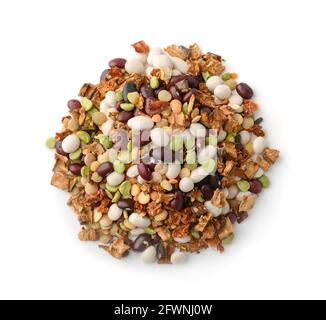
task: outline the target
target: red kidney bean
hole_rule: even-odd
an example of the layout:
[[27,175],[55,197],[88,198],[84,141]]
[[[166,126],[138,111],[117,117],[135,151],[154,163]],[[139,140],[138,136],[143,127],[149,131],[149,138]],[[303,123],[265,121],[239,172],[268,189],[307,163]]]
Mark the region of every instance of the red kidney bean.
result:
[[250,192],[257,194],[261,192],[262,190],[262,186],[260,182],[256,179],[250,181]]
[[116,58],[114,59],[109,62],[109,66],[112,68],[116,67],[119,68],[124,68],[126,63],[126,59],[122,58]]
[[170,206],[172,210],[177,211],[181,211],[184,207],[184,196],[182,192],[180,191],[176,191],[175,196],[175,198],[171,201]]
[[134,116],[134,112],[130,111],[123,111],[118,114],[116,119],[121,122],[124,123],[126,123]]
[[237,85],[236,89],[238,93],[242,98],[247,99],[251,99],[253,97],[254,93],[250,86],[245,83],[241,83]]
[[70,164],[69,169],[75,176],[80,176],[81,174],[82,165],[80,164],[74,163],[76,164]]
[[193,89],[189,91],[183,96],[183,102],[189,102],[190,99],[195,92],[195,90]]
[[145,99],[150,98],[154,98],[154,94],[152,89],[147,85],[142,85],[140,90],[141,94]]
[[207,201],[211,200],[214,194],[214,192],[212,188],[208,185],[204,185],[201,187],[201,191],[205,200]]
[[209,184],[214,190],[220,187],[220,181],[221,179],[219,174],[217,172],[215,175],[209,176]]
[[79,100],[73,99],[74,100],[69,100],[67,104],[68,108],[71,110],[79,110],[81,108],[81,104]]
[[169,87],[174,86],[179,82],[185,80],[186,78],[186,76],[184,75],[179,75],[171,77],[169,84]]
[[104,81],[104,79],[105,81],[108,73],[108,69],[107,69],[103,71],[100,78],[100,82]]
[[102,163],[97,169],[96,172],[102,177],[106,177],[109,173],[113,171],[113,164],[109,162],[104,162],[106,163]]
[[139,174],[143,180],[144,179],[146,181],[150,181],[152,179],[152,175],[150,170],[148,166],[146,164],[142,163],[138,164],[137,166]]
[[151,246],[152,242],[152,239],[150,235],[146,234],[140,234],[132,244],[132,249],[137,252],[143,252],[147,247]]
[[65,156],[69,155],[68,154],[64,152],[63,148],[62,147],[62,141],[60,140],[58,141],[56,141],[55,147],[58,154]]
[[173,99],[180,100],[181,100],[181,98],[180,94],[175,87],[176,86],[171,86],[169,89],[169,91]]
[[129,102],[128,95],[128,93],[135,92],[137,91],[136,86],[133,82],[129,82],[125,84],[123,90],[123,97],[126,102]]
[[133,211],[134,209],[134,201],[131,199],[122,199],[124,200],[120,200],[117,204],[119,208],[123,210],[127,209]]
[[142,132],[140,133],[142,134],[133,135],[132,138],[132,144],[137,147],[142,147],[150,143],[151,141],[150,135],[150,131],[146,130]]

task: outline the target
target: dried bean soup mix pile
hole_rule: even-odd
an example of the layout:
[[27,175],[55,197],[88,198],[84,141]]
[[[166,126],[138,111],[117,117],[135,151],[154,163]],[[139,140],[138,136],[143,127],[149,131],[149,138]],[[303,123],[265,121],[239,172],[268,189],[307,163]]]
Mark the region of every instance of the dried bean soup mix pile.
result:
[[246,83],[237,83],[237,75],[225,71],[221,57],[212,53],[202,54],[197,44],[188,47],[173,45],[165,49],[151,48],[141,41],[133,45],[136,58],[128,60],[120,58],[109,61],[109,68],[102,73],[99,85],[86,84],[80,89],[80,100],[69,100],[68,105],[70,115],[63,118],[63,130],[47,140],[47,146],[56,150],[56,161],[52,181],[53,185],[71,194],[69,204],[76,213],[82,228],[78,238],[83,241],[100,241],[101,247],[116,258],[125,257],[131,251],[140,252],[143,262],[178,263],[185,261],[187,253],[198,252],[209,247],[221,252],[233,240],[234,224],[246,219],[258,196],[270,184],[266,173],[279,157],[279,151],[267,147],[264,132],[261,125],[262,119],[254,116],[259,107],[252,99],[254,92]]

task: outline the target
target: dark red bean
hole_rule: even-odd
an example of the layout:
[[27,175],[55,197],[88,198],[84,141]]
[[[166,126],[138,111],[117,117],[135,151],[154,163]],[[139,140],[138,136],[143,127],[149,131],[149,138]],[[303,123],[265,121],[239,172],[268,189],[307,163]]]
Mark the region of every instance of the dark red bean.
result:
[[133,146],[140,147],[142,147],[150,143],[151,141],[150,135],[150,131],[146,130],[139,134],[133,135],[132,138],[132,142]]
[[200,82],[198,78],[193,76],[187,76],[187,78],[186,78],[188,82],[190,88],[194,88],[198,89],[199,88],[199,84]]
[[200,188],[205,185],[208,184],[209,184],[209,179],[210,177],[209,176],[203,179],[203,180],[198,183],[196,183],[196,185],[199,189]]
[[232,224],[235,224],[237,221],[237,215],[233,212],[231,212],[227,214],[227,216],[230,220]]
[[142,163],[138,164],[137,166],[139,174],[143,180],[144,179],[146,181],[150,181],[152,179],[152,175],[150,170],[148,166],[146,164]]
[[153,245],[155,245],[159,243],[160,243],[161,239],[159,235],[157,234],[156,234],[152,236],[152,241]]
[[262,186],[260,182],[256,179],[250,181],[250,192],[257,194],[261,192],[262,190]]
[[195,92],[195,91],[196,90],[192,89],[183,96],[183,102],[189,102],[190,99]]
[[135,92],[137,91],[136,86],[133,82],[129,82],[125,84],[123,90],[123,97],[126,102],[129,102],[128,95],[128,93]]
[[106,163],[102,163],[97,169],[96,172],[102,177],[106,177],[109,173],[113,171],[113,166],[111,162],[104,162]]
[[150,98],[154,98],[154,94],[152,89],[147,85],[142,85],[141,89],[140,90],[141,94],[145,99]]
[[108,69],[107,69],[103,71],[100,78],[100,82],[104,81],[104,79],[105,81],[108,73]]
[[209,177],[209,183],[211,187],[215,190],[215,189],[219,188],[220,184],[220,181],[221,179],[218,173],[214,174],[216,175],[210,176]]
[[122,101],[119,101],[115,103],[115,108],[116,108],[118,112],[122,112],[124,110],[120,107],[122,106],[120,105],[124,103],[123,99]]
[[178,76],[174,76],[170,79],[169,86],[169,87],[174,86],[179,82],[185,80],[186,78],[186,76],[184,75],[176,75]]
[[71,100],[69,100],[67,104],[68,108],[71,110],[79,110],[81,108],[81,104],[80,101],[79,101],[75,99]]
[[254,93],[250,86],[245,83],[241,83],[237,85],[236,89],[238,93],[242,98],[247,99],[251,99],[253,97]]
[[137,252],[142,252],[152,244],[152,239],[150,235],[146,234],[140,234],[133,243],[132,245],[132,249]]
[[214,190],[208,185],[204,185],[201,187],[201,191],[205,200],[207,201],[211,200],[214,194]]
[[134,112],[130,111],[123,111],[118,114],[116,119],[121,122],[124,123],[126,123],[134,116]]
[[211,114],[213,110],[211,108],[207,107],[202,107],[201,106],[200,111],[201,114],[206,113],[209,115]]
[[69,166],[69,170],[76,176],[80,176],[81,174],[82,165],[80,164],[74,163],[76,164],[72,164]]
[[126,59],[122,58],[116,58],[114,59],[109,62],[109,66],[112,68],[116,67],[119,68],[124,68],[126,63]]
[[56,142],[55,147],[58,154],[65,156],[69,155],[68,154],[64,152],[63,148],[62,147],[62,141],[60,140]]
[[184,196],[182,192],[180,191],[176,191],[175,196],[175,198],[171,201],[170,206],[172,210],[177,211],[181,211],[184,207]]
[[132,211],[134,210],[134,201],[131,199],[122,199],[124,200],[120,200],[117,204],[119,208],[123,210],[128,209]]
[[171,86],[169,90],[170,93],[173,99],[180,100],[181,100],[181,98],[180,94],[175,87],[176,86]]
[[151,163],[147,163],[147,165],[151,172],[154,172],[155,168],[157,164],[154,162],[149,162]]

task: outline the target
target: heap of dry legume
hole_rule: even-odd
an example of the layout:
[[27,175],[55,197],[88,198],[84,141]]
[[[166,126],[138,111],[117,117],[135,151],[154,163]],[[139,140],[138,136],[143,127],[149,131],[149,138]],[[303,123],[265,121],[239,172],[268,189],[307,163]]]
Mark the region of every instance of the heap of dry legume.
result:
[[165,49],[151,48],[141,41],[133,45],[136,58],[127,60],[120,57],[109,62],[109,68],[102,73],[100,83],[96,85],[86,84],[81,88],[79,100],[69,100],[68,105],[70,115],[63,118],[63,129],[55,137],[47,139],[47,146],[56,150],[53,185],[71,194],[69,204],[76,213],[82,226],[79,238],[84,241],[100,241],[100,246],[116,258],[124,257],[131,251],[140,252],[143,262],[178,263],[185,261],[187,253],[197,252],[208,247],[224,252],[224,246],[233,240],[234,224],[244,221],[262,189],[269,187],[269,180],[265,174],[278,158],[280,152],[267,147],[264,131],[261,126],[262,119],[254,116],[259,107],[252,99],[254,92],[246,83],[237,83],[237,74],[226,72],[221,57],[212,53],[202,54],[197,44],[188,47],[173,45]]

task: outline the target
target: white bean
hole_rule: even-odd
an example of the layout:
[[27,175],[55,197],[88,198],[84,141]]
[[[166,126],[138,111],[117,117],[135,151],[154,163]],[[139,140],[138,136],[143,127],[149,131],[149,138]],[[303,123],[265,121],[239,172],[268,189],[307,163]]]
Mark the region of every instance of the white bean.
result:
[[211,145],[209,145],[207,146],[201,150],[198,156],[198,160],[199,164],[202,164],[209,159],[215,159],[217,154],[217,148]]
[[190,236],[186,236],[181,238],[177,237],[174,237],[174,241],[178,243],[184,244],[189,242],[191,241],[191,237]]
[[126,175],[130,178],[134,178],[138,176],[139,174],[138,168],[137,165],[134,165],[130,167],[127,171]]
[[162,50],[159,48],[152,48],[149,53],[148,55],[147,62],[149,65],[153,65],[153,60],[155,56],[162,54]]
[[217,217],[221,215],[223,211],[223,208],[220,208],[214,205],[213,205],[211,201],[206,201],[205,204],[204,203],[206,209],[215,217]]
[[123,211],[123,210],[119,208],[117,204],[112,204],[110,207],[108,214],[108,217],[113,221],[115,221],[119,220],[122,215]]
[[176,69],[173,69],[172,72],[172,76],[175,76],[183,74],[178,70]]
[[171,256],[171,263],[174,264],[181,264],[185,262],[187,258],[186,254],[182,252],[176,251],[178,252],[174,252]]
[[227,199],[229,199],[230,200],[235,198],[239,191],[236,185],[232,185],[229,189],[229,193]]
[[178,70],[182,73],[187,73],[188,69],[188,64],[183,60],[177,57],[170,57],[170,58],[172,61],[174,65],[174,68]]
[[144,229],[142,228],[136,228],[134,229],[129,231],[129,233],[133,236],[138,236],[144,233]]
[[219,85],[215,88],[214,93],[214,95],[219,99],[224,100],[229,98],[231,94],[232,93],[230,88],[226,85]]
[[223,208],[222,214],[226,214],[230,212],[230,205],[227,200],[226,203],[224,207]]
[[72,134],[72,135],[67,136],[62,142],[62,148],[64,152],[69,154],[75,152],[80,146],[80,140],[77,136]]
[[166,177],[169,179],[173,179],[177,178],[180,173],[181,169],[181,165],[177,163],[172,163],[174,164],[169,164],[168,167],[167,174],[166,172]]
[[120,174],[116,172],[113,172],[107,176],[107,182],[110,186],[115,187],[121,184],[124,180],[125,176],[124,174]]
[[194,183],[198,183],[207,177],[210,174],[201,166],[193,170],[190,177],[191,179]]
[[240,95],[236,94],[233,94],[229,99],[229,104],[231,104],[242,105],[243,101],[243,99]]
[[218,135],[218,142],[220,142],[224,141],[227,135],[226,131],[222,130],[224,129],[222,128],[221,127]]
[[197,138],[204,138],[206,135],[206,129],[202,124],[198,123],[192,123],[190,127],[190,131],[193,136]]
[[134,59],[139,60],[144,64],[146,64],[147,60],[147,56],[148,58],[147,54],[135,52],[134,55]]
[[263,176],[265,172],[264,171],[262,168],[259,168],[254,177],[257,178],[259,178]]
[[220,85],[224,83],[223,82],[222,79],[218,76],[213,76],[209,78],[206,82],[206,84],[210,92],[214,93],[215,88]]
[[108,119],[101,127],[101,129],[104,135],[106,136],[110,136],[110,133],[113,127],[114,123],[115,122],[111,119]]
[[141,228],[145,228],[149,226],[150,226],[151,222],[149,218],[147,217],[142,217],[137,213],[132,213],[129,217],[129,222],[135,226]]
[[235,104],[229,104],[230,107],[234,112],[239,113],[243,112],[243,107],[241,105]]
[[263,152],[266,147],[267,143],[266,144],[266,139],[263,137],[258,137],[254,140],[253,145],[253,151],[257,154],[259,154]]
[[251,139],[250,134],[248,131],[241,131],[240,133],[241,143],[242,145],[246,145],[250,140]]
[[186,177],[182,179],[181,180],[179,184],[179,188],[181,191],[186,193],[192,191],[194,188],[194,183],[191,178],[187,177]]
[[150,66],[146,68],[146,75],[149,79],[150,78],[152,77],[151,73],[154,69],[154,68]]
[[158,147],[165,147],[169,145],[170,139],[168,132],[162,128],[156,128],[151,131],[151,139],[154,145]]
[[154,68],[161,68],[161,67],[165,69],[172,69],[173,67],[173,63],[170,58],[163,54],[158,54],[160,55],[156,55],[153,59],[153,64]]
[[240,202],[244,199],[244,197],[252,195],[250,194],[252,193],[248,191],[246,192],[239,192],[236,197],[236,200]]
[[133,118],[128,121],[128,126],[133,130],[138,131],[145,130],[149,130],[153,128],[154,124],[153,120],[151,118],[144,116],[138,116]]
[[141,254],[141,259],[143,262],[148,264],[153,263],[156,261],[156,248],[153,246],[151,246],[147,248]]
[[110,107],[106,99],[105,99],[101,101],[100,104],[100,112],[107,114],[107,111],[109,108]]
[[137,59],[128,59],[125,66],[126,71],[130,74],[136,73],[139,74],[144,74],[145,70],[145,68],[142,62],[143,61],[141,61]]
[[146,181],[139,175],[137,178],[138,183],[142,185],[143,184],[147,183],[147,181]]
[[105,96],[105,98],[107,102],[110,107],[114,107],[116,103],[115,92],[113,91],[108,91]]

